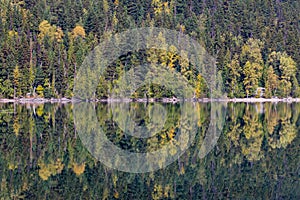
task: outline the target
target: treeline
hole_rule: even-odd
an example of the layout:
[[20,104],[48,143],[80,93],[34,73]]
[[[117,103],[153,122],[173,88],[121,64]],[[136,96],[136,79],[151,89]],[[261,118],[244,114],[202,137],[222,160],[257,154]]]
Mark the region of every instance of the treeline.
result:
[[[83,0],[74,1],[62,0],[55,1],[43,0],[0,0],[0,7],[0,70],[0,98],[17,98],[35,94],[42,97],[73,97],[74,77],[85,57],[92,49],[104,39],[116,33],[132,28],[154,26],[177,30],[194,38],[213,56],[217,58],[217,67],[222,73],[225,91],[229,97],[245,97],[254,96],[259,86],[265,88],[265,96],[270,97],[274,96],[283,97],[291,96],[296,97],[300,96],[299,84],[300,78],[299,72],[300,66],[300,39],[299,21],[300,5],[298,1],[264,0],[230,1],[196,1],[178,0],[164,1],[160,0],[132,1],[111,1],[105,0],[101,1]],[[192,68],[181,67],[187,63],[178,62],[171,56],[166,65],[171,66],[184,74],[186,79],[194,86],[197,97],[204,97],[210,94],[201,76],[194,74]],[[109,68],[105,76],[100,78],[100,83],[96,93],[97,98],[108,98],[108,92],[116,82],[124,67],[120,62]],[[147,96],[158,97],[166,95],[161,87],[150,85],[142,90]],[[136,55],[129,55],[122,59],[131,65],[133,59],[137,60],[146,59]]]

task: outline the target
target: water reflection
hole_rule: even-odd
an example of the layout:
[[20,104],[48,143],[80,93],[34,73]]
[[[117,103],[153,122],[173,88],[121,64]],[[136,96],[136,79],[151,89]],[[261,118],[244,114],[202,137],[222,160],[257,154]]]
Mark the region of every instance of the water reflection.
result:
[[[132,174],[118,171],[106,167],[95,159],[85,147],[75,131],[73,112],[73,105],[69,104],[20,105],[8,104],[0,104],[0,174],[1,186],[0,199],[9,199],[29,198],[36,199],[62,198],[103,199],[163,199],[174,198],[178,199],[233,198],[250,198],[254,195],[269,198],[284,198],[295,199],[299,194],[299,167],[300,163],[299,142],[300,104],[288,104],[284,103],[272,104],[254,104],[227,104],[227,113],[221,136],[213,150],[201,160],[198,155],[210,123],[211,112],[211,104],[196,104],[194,108],[197,113],[197,130],[195,139],[189,149],[172,164],[165,168],[154,172],[139,174]],[[142,138],[138,139],[124,133],[117,125],[124,122],[112,121],[114,114],[108,104],[94,104],[96,115],[100,125],[105,128],[107,137],[113,144],[133,152],[153,151],[172,141],[176,134],[176,128],[180,116],[177,105],[166,104],[167,110],[164,126],[160,132],[148,139]],[[149,130],[156,130],[149,122],[157,123],[162,119],[149,117],[146,104],[136,104],[135,112],[130,113],[136,124],[149,123]],[[151,106],[149,111],[156,113]],[[132,128],[129,123],[128,129]],[[84,115],[81,120],[85,120]]]

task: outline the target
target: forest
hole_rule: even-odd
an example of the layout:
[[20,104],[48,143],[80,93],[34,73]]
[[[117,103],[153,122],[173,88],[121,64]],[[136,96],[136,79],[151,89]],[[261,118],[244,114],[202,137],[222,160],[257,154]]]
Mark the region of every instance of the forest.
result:
[[[189,102],[183,105],[158,102],[131,102],[105,103],[101,102],[59,103],[1,103],[2,99],[40,98],[73,98],[76,76],[82,67],[86,56],[102,42],[121,32],[135,28],[154,27],[177,31],[194,39],[215,59],[218,75],[224,87],[222,92],[229,98],[259,97],[257,90],[264,87],[264,98],[300,98],[300,1],[288,0],[98,0],[0,0],[0,192],[0,199],[223,199],[251,199],[256,196],[266,199],[299,199],[299,146],[300,104],[287,102],[269,103],[221,103]],[[128,53],[121,56],[109,66],[99,79],[94,98],[108,99],[116,85],[122,85],[121,76],[142,63],[155,63],[158,67],[178,72],[186,82],[191,85],[197,98],[210,98],[209,85],[189,59],[182,58],[173,46],[169,46],[168,51],[148,49]],[[106,150],[96,134],[99,127],[104,130],[107,140],[119,148],[133,152],[153,152],[170,144],[172,148],[161,155],[175,155],[180,147],[176,136],[181,135],[184,141],[191,141],[191,146],[174,162],[163,169],[145,173],[128,173],[108,167],[95,157],[96,153]],[[161,98],[174,96],[174,92],[154,83],[142,85],[132,94],[131,98]],[[200,158],[201,149],[211,124],[215,124],[220,134],[214,147],[204,158]],[[134,137],[126,132],[135,130],[136,124],[143,125],[157,135],[145,139]],[[88,149],[84,140],[92,139],[94,149]],[[158,41],[166,41],[167,35],[159,34]],[[93,130],[87,135],[80,135],[80,130]],[[120,157],[114,157],[117,164],[122,161]],[[168,160],[161,159],[158,164],[165,164]],[[190,121],[196,122],[191,130]]]
[[[217,67],[222,76],[225,92],[229,98],[240,97],[253,97],[257,88],[265,88],[265,97],[300,97],[300,91],[299,85],[300,79],[300,11],[300,2],[289,0],[247,0],[243,1],[213,0],[194,1],[190,0],[126,0],[78,0],[74,1],[68,0],[0,0],[0,7],[0,98],[16,98],[36,96],[46,98],[73,98],[74,78],[87,54],[105,39],[115,34],[132,28],[149,27],[160,27],[178,31],[191,37],[204,47],[208,53],[216,58]],[[96,92],[96,98],[109,98],[109,93],[120,76],[127,69],[148,58],[152,54],[146,48],[144,52],[134,52],[123,56],[114,65],[109,67],[104,77],[99,77],[99,85]],[[167,54],[163,52],[157,52],[161,66],[176,69],[190,83],[194,86],[196,97],[209,97],[207,86],[200,74],[195,74],[192,66],[188,63],[179,62],[178,55]],[[139,90],[134,97],[144,96],[155,97],[170,96],[169,92],[156,85],[148,85]]]

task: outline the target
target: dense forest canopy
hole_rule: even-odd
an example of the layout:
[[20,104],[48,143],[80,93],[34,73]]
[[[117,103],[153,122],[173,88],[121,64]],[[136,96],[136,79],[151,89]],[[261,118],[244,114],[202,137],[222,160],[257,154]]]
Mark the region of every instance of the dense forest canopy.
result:
[[[300,78],[300,56],[299,52],[300,42],[300,2],[289,0],[259,0],[233,1],[225,0],[221,1],[161,0],[126,0],[102,0],[98,1],[88,0],[60,0],[56,1],[44,0],[0,0],[0,19],[0,98],[24,97],[29,94],[47,98],[56,97],[73,97],[74,77],[86,55],[105,38],[110,37],[115,33],[138,27],[161,27],[179,31],[188,35],[199,42],[211,55],[217,58],[217,66],[222,74],[225,91],[229,97],[245,97],[254,96],[258,87],[265,87],[265,97],[296,97],[300,96],[299,82]],[[113,66],[109,67],[104,77],[99,77],[99,86],[96,92],[97,98],[107,98],[110,90],[124,70],[124,60],[129,66],[151,55],[151,51],[141,55],[140,51],[134,54],[125,55]],[[181,62],[174,56],[165,59],[168,67],[176,68],[194,87],[197,97],[204,97],[209,96],[207,88],[201,76],[193,73],[193,67]],[[155,97],[168,96],[169,92],[163,92],[161,87],[153,85],[143,87],[134,97],[138,97],[146,93],[148,97]],[[161,55],[159,51],[155,53]]]

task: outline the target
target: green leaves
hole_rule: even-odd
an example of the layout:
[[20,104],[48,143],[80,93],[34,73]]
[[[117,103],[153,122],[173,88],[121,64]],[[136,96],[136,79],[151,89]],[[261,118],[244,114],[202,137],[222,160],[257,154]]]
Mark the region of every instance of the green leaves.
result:
[[[269,68],[268,72],[268,76],[266,85],[268,86],[268,91],[275,89],[278,87],[278,93],[275,95],[278,95],[282,97],[287,97],[291,95],[297,96],[296,95],[299,86],[298,82],[296,78],[296,64],[294,60],[289,56],[288,56],[286,52],[274,52],[274,51],[269,55],[268,62]],[[279,76],[278,77],[275,73],[279,74]],[[292,92],[292,88],[294,88],[293,93]],[[279,85],[278,83],[277,79],[278,81],[279,79]]]
[[226,80],[227,84],[228,97],[232,98],[234,97],[238,97],[240,94],[238,84],[240,80],[241,72],[242,69],[240,65],[239,59],[237,54],[235,54],[234,57],[229,64],[226,65],[227,74],[225,75],[228,77],[225,77],[227,81]]
[[276,90],[278,87],[279,86],[278,81],[278,76],[276,75],[272,66],[270,66],[267,71],[267,77],[265,85],[266,89],[266,97],[269,98],[276,94]]

